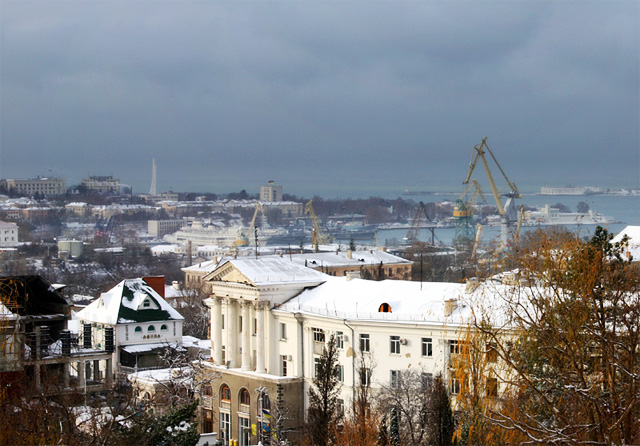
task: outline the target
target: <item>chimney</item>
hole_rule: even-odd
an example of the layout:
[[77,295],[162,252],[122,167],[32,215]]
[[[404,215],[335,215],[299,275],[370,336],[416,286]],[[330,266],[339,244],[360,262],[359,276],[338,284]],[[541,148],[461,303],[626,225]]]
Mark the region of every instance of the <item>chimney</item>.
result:
[[349,250],[347,250],[347,257],[348,259],[352,259],[352,252],[349,248]]
[[444,316],[447,317],[451,316],[452,312],[456,309],[458,305],[457,303],[457,299],[449,299],[444,301]]
[[155,291],[164,299],[165,297],[165,276],[147,276],[142,279]]

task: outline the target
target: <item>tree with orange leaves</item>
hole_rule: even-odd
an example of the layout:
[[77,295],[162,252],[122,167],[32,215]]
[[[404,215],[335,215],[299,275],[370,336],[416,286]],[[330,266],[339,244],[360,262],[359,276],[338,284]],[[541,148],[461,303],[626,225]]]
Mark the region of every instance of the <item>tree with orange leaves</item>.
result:
[[640,291],[640,275],[632,260],[623,255],[626,242],[612,243],[612,235],[602,228],[597,228],[594,236],[588,242],[575,237],[559,242],[544,232],[538,233],[536,242],[520,247],[517,259],[511,259],[517,268],[509,284],[496,288],[504,320],[495,322],[495,304],[490,311],[477,310],[474,323],[467,336],[465,353],[458,362],[456,369],[464,384],[461,389],[459,403],[464,415],[458,434],[461,444],[542,444],[603,445],[636,444],[640,442]]

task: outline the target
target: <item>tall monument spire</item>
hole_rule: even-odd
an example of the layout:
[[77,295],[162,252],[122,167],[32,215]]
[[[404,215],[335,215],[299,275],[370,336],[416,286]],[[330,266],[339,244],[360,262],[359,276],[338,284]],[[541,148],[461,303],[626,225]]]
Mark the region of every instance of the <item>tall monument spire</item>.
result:
[[149,195],[153,196],[157,195],[156,178],[156,165],[155,158],[153,158],[152,161],[152,176],[151,185],[149,193]]

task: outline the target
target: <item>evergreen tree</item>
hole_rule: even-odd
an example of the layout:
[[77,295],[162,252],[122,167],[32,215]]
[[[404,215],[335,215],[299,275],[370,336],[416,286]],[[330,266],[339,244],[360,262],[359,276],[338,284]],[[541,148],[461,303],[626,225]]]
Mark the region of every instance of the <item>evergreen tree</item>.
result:
[[441,374],[439,374],[434,380],[430,393],[428,401],[428,413],[431,417],[431,425],[429,430],[430,444],[442,446],[448,446],[452,444],[452,439],[455,429],[455,425],[448,392]]
[[379,427],[378,436],[377,446],[389,446],[389,437],[387,423],[386,414],[382,419]]
[[330,442],[337,418],[337,406],[339,390],[338,371],[338,354],[335,337],[331,335],[328,344],[323,348],[323,352],[319,359],[316,370],[316,375],[313,380],[313,385],[309,390],[309,406],[307,414],[307,419],[308,427],[311,438],[311,444],[315,446],[327,446]]

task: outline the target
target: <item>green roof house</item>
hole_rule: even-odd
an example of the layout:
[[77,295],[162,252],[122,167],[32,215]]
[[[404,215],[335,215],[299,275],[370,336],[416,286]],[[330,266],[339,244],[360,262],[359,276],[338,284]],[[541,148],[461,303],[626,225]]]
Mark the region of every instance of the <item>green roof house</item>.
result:
[[182,349],[182,331],[183,317],[152,287],[148,281],[142,278],[124,280],[110,290],[103,294],[75,316],[79,323],[79,333],[82,340],[89,334],[89,323],[91,343],[94,348],[101,348],[105,341],[105,327],[114,327],[114,345],[115,349],[114,368],[130,367],[136,369],[143,369],[160,365],[160,354],[169,347]]

